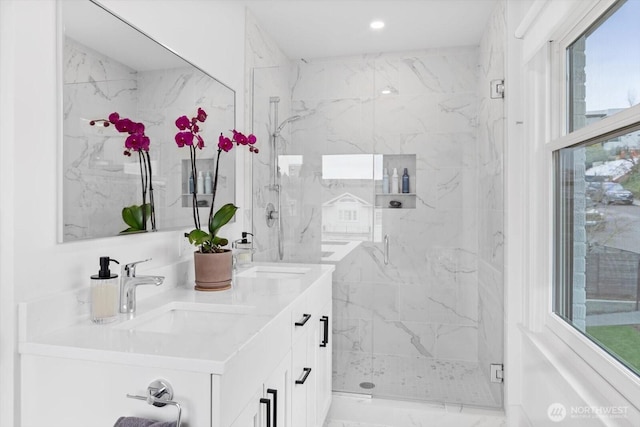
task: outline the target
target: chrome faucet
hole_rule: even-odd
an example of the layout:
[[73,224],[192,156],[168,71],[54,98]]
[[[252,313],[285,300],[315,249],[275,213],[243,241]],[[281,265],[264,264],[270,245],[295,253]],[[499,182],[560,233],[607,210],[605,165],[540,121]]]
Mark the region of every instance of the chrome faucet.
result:
[[136,307],[136,287],[140,285],[153,285],[158,286],[162,284],[164,280],[164,276],[136,276],[136,268],[137,264],[151,260],[147,259],[141,261],[125,264],[122,268],[120,287],[120,307],[119,311],[122,313],[135,313]]

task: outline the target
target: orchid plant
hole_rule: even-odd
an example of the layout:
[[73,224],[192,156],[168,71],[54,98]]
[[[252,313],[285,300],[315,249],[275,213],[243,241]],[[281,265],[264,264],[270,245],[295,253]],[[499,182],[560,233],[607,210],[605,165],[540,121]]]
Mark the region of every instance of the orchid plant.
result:
[[[117,132],[127,133],[128,137],[125,140],[125,149],[123,153],[126,156],[132,156],[132,152],[137,152],[139,160],[142,196],[142,204],[124,207],[122,211],[122,217],[124,221],[129,227],[121,232],[124,233],[143,231],[147,230],[147,219],[150,218],[151,222],[152,231],[156,231],[155,210],[152,180],[152,167],[149,153],[150,141],[149,137],[145,135],[145,127],[143,123],[135,122],[127,118],[121,118],[117,112],[112,112],[107,119],[98,119],[89,121],[92,127],[101,122],[105,128],[113,124]],[[149,198],[149,202],[147,204],[147,194]]]
[[[218,231],[233,218],[238,208],[232,203],[227,203],[214,212],[214,207],[218,182],[220,158],[223,151],[228,153],[236,145],[248,146],[250,152],[255,153],[260,151],[254,146],[257,138],[251,134],[247,136],[232,129],[232,138],[226,137],[221,133],[218,141],[218,145],[208,222],[208,232],[202,229],[199,215],[197,190],[192,192],[192,210],[195,229],[186,235],[190,243],[198,246],[201,253],[223,252],[222,246],[228,245],[228,239],[218,236]],[[197,181],[198,177],[196,161],[197,150],[203,150],[205,143],[201,133],[200,124],[205,122],[207,114],[202,108],[198,108],[196,116],[190,119],[186,116],[179,116],[175,123],[179,131],[175,136],[175,141],[179,148],[188,147],[190,154],[191,176],[194,183],[194,188],[197,188]]]

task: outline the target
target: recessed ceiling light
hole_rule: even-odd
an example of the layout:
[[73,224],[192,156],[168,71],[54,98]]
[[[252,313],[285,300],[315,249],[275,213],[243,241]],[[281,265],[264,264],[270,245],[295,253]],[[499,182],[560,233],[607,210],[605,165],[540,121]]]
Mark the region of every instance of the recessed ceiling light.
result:
[[385,26],[384,22],[379,20],[375,20],[370,23],[370,28],[376,30],[381,29]]

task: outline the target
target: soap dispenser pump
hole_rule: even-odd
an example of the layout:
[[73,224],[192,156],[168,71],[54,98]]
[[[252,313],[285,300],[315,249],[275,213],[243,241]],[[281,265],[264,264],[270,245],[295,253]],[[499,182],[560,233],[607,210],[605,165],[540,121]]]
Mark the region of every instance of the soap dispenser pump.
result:
[[241,267],[248,265],[251,263],[254,250],[252,241],[248,240],[248,235],[253,236],[253,234],[248,232],[242,232],[242,238],[237,240],[232,243],[232,249],[234,253],[236,264],[236,266]]
[[100,258],[100,269],[97,275],[91,275],[91,318],[94,323],[102,324],[111,322],[117,318],[118,310],[118,306],[119,284],[117,274],[112,274],[109,268],[111,262],[119,263],[118,261],[107,256],[104,256]]

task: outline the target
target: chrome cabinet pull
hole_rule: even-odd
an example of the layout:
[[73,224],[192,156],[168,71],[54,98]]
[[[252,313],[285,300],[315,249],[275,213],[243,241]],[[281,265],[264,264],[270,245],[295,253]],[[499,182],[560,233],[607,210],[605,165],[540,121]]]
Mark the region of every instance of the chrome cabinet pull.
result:
[[295,384],[304,384],[309,376],[311,372],[312,369],[310,368],[303,368],[303,370],[304,374],[303,374],[302,378],[295,381]]
[[389,242],[389,237],[390,236],[386,235],[384,237],[384,264],[387,265],[389,264],[389,247],[390,249]]
[[303,314],[303,318],[300,321],[296,322],[295,321],[295,326],[304,326],[311,317],[311,314]]

